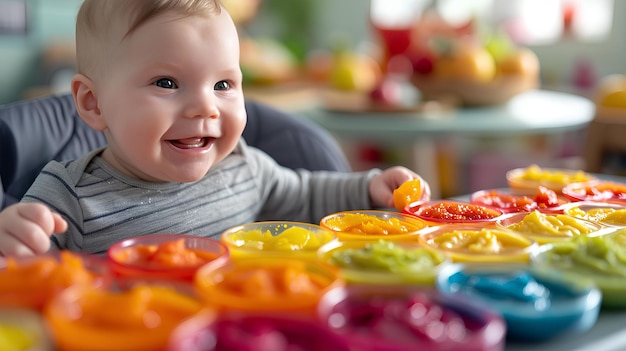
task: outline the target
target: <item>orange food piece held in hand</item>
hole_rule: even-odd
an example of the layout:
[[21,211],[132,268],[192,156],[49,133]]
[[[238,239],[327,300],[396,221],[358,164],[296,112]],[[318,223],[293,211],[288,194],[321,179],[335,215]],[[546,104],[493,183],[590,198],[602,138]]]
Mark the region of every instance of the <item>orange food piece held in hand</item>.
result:
[[411,204],[420,200],[422,195],[422,186],[420,178],[416,178],[411,180],[406,181],[393,191],[393,197],[394,207],[399,211],[403,211],[405,207]]

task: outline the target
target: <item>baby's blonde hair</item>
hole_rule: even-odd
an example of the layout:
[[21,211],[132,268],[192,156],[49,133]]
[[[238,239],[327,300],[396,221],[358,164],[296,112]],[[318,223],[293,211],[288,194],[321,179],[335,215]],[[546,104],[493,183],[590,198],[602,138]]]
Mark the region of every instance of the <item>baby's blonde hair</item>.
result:
[[106,63],[110,61],[110,51],[125,38],[147,21],[166,12],[175,13],[183,16],[207,16],[220,13],[221,7],[219,0],[85,0],[81,6],[77,16],[76,25],[76,51],[77,69],[79,73],[90,76],[105,69]]

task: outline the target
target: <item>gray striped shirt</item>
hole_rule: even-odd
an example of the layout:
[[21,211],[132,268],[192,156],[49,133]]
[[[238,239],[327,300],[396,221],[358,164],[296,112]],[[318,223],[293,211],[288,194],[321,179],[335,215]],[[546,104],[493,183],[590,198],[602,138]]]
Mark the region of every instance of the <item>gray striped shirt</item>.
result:
[[53,246],[89,253],[101,253],[114,243],[123,239],[153,233],[184,233],[219,238],[224,229],[257,220],[288,220],[317,223],[324,215],[343,210],[369,208],[368,180],[380,170],[354,173],[296,171],[282,167],[262,151],[246,145],[243,139],[230,156],[210,169],[206,176],[194,183],[160,183],[148,182],[129,177],[115,170],[99,156],[102,148],[76,160],[62,163],[53,161],[46,165],[22,200],[42,202],[63,216],[70,226],[67,232],[52,237]]

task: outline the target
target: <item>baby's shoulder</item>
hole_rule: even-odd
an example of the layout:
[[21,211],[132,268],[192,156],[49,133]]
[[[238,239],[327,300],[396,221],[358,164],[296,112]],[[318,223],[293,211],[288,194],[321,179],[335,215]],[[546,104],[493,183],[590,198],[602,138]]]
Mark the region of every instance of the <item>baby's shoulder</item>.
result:
[[85,174],[90,173],[89,168],[97,168],[95,161],[102,150],[95,150],[79,158],[71,160],[59,161],[53,160],[48,162],[40,172],[48,175],[52,175],[72,183],[77,184],[83,176]]

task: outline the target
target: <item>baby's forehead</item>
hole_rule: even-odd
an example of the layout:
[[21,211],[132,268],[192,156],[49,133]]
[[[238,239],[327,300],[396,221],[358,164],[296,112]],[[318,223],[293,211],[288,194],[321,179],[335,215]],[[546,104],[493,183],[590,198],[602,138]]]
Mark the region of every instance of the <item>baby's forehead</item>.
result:
[[216,0],[181,0],[173,1],[151,0],[117,0],[113,1],[93,0],[86,0],[77,17],[76,39],[77,58],[79,69],[83,74],[95,70],[101,71],[112,64],[112,60],[118,50],[122,49],[127,39],[148,23],[169,17],[168,20],[182,19],[192,17],[201,17],[210,20],[226,13]]
[[[96,26],[95,31],[100,33],[100,35],[109,35],[118,39],[123,39],[131,34],[139,28],[143,27],[147,23],[165,16],[175,19],[182,19],[186,17],[202,17],[207,18],[218,15],[223,11],[221,5],[215,0],[186,0],[176,1],[133,0],[129,1],[109,1],[105,2],[110,6],[105,7],[108,11],[100,12],[92,11],[90,16],[94,17],[102,15],[107,20],[92,18],[87,20],[96,23],[100,23],[105,25]],[[174,4],[167,6],[158,4]]]

